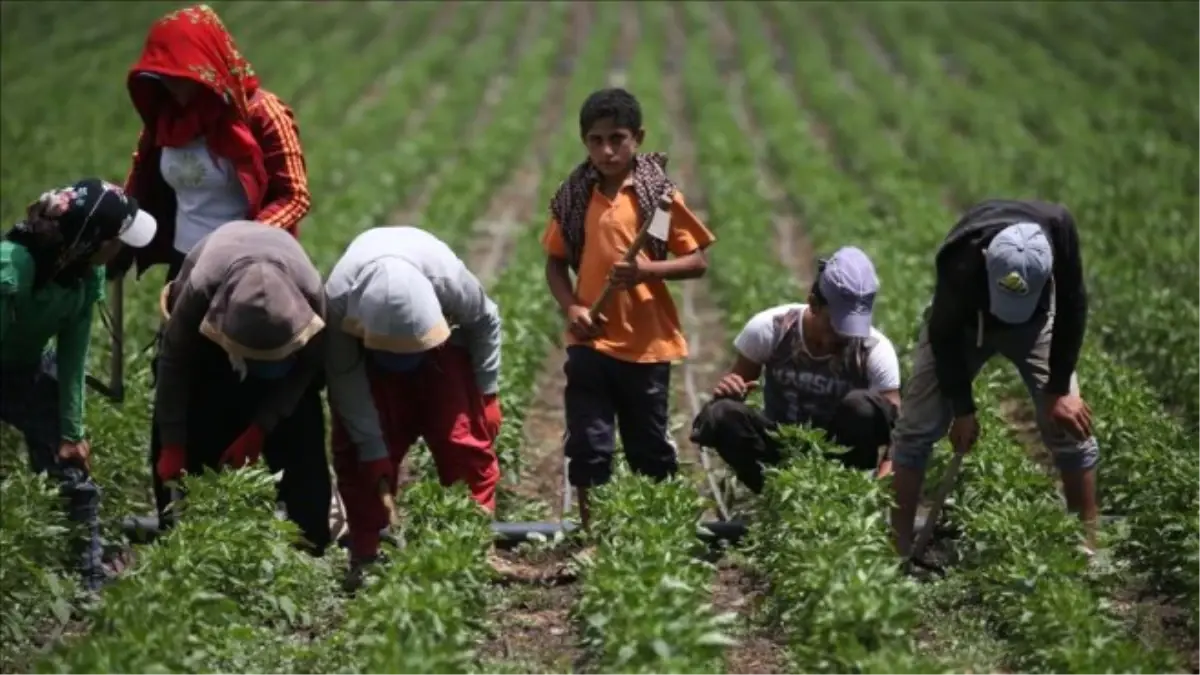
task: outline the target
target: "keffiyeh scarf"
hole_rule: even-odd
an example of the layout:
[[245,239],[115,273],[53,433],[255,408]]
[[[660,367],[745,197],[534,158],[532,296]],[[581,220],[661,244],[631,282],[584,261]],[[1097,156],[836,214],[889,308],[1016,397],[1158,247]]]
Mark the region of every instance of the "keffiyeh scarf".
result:
[[[560,225],[568,254],[568,264],[577,272],[584,242],[586,215],[593,189],[600,181],[601,175],[588,159],[573,170],[566,180],[562,182],[550,202],[550,212]],[[631,174],[640,222],[644,223],[653,216],[661,196],[674,194],[676,187],[665,173],[668,160],[666,153],[645,153],[635,155]],[[645,248],[653,260],[664,260],[667,254],[666,242],[649,237]]]

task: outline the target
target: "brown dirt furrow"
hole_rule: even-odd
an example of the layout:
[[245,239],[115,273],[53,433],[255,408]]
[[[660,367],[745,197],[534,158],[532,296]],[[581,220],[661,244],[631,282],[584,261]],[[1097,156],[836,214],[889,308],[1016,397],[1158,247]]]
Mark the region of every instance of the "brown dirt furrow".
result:
[[[360,121],[383,97],[386,91],[402,79],[406,61],[400,58],[395,65],[384,72],[371,83],[360,98],[346,111],[345,120],[346,126],[352,126]],[[459,0],[447,0],[438,9],[430,24],[427,35],[440,35],[452,23],[462,4]],[[424,99],[421,106],[411,112],[406,119],[406,130],[416,128],[416,123],[421,123],[427,114],[426,110],[435,106],[445,92],[442,88],[442,92]],[[405,14],[398,6],[389,22],[389,27],[377,39],[388,39],[405,19]]]
[[[452,152],[432,171],[426,175],[425,179],[400,207],[393,212],[388,222],[399,224],[421,224],[424,213],[444,176],[455,170],[461,158],[458,152]],[[470,124],[464,131],[466,138],[461,147],[469,146],[487,129],[496,108],[508,87],[512,85],[512,73],[504,72],[491,77],[484,91],[480,103]],[[531,39],[542,26],[544,14],[538,11],[535,4],[526,9],[528,16],[523,29],[513,41],[505,58],[510,65],[519,60],[523,51],[530,43]],[[495,3],[487,6],[478,31],[481,35],[491,31],[503,12],[512,11],[512,6],[504,3]]]
[[[673,423],[675,438],[686,473],[695,479],[704,493],[710,493],[700,448],[690,441],[691,422],[708,398],[708,394],[724,372],[729,356],[722,312],[716,305],[709,281],[703,278],[674,283],[680,303],[680,320],[689,345],[689,356],[673,372]],[[672,130],[670,154],[670,173],[686,197],[690,207],[702,221],[708,222],[708,206],[699,174],[695,147],[683,85],[680,59],[685,51],[681,9],[675,6],[676,15],[668,20],[667,47],[663,75],[663,96],[668,122]],[[710,467],[723,476],[723,465],[714,453],[709,453]],[[709,264],[718,264],[719,249]]]
[[491,611],[493,634],[479,651],[484,665],[503,664],[509,672],[554,673],[581,672],[583,653],[574,630],[570,612],[578,599],[577,585],[562,583],[554,574],[570,560],[564,547],[552,550],[528,553],[506,552],[496,554],[504,566],[509,583]]
[[[570,612],[579,597],[576,585],[561,585],[556,577],[567,561],[566,548],[560,547],[549,550],[496,553],[511,583],[489,612],[495,632],[480,650],[484,665],[501,664],[510,672],[548,673],[579,672],[582,655]],[[537,117],[535,142],[519,172],[497,192],[477,228],[479,240],[491,242],[490,247],[472,248],[468,259],[486,283],[494,277],[508,251],[517,227],[532,220],[539,200],[537,194],[551,149],[550,145],[568,103],[565,92],[597,8],[591,3],[572,3],[567,37],[557,69]],[[549,502],[551,512],[562,514],[562,467],[563,391],[566,383],[562,368],[566,353],[557,345],[547,355],[525,419],[524,461],[519,483],[513,489],[519,498]]]
[[713,591],[713,605],[718,613],[733,612],[738,614],[740,620],[733,632],[739,644],[727,651],[726,660],[727,674],[789,673],[785,651],[760,629],[751,619],[763,594],[763,589],[755,585],[743,571],[735,567],[723,565],[717,573]]
[[[736,612],[739,616],[736,633],[738,643],[725,651],[729,673],[770,673],[787,671],[785,652],[752,617],[756,594],[748,574],[727,562],[719,569],[713,588],[713,603],[719,612]],[[711,303],[712,293],[691,282],[694,293],[691,299],[685,295],[685,318],[689,315],[687,304],[690,299],[709,302],[709,306],[691,316],[698,324],[687,334],[701,337],[701,344],[689,363],[708,390],[725,369],[729,356],[724,328],[719,312]],[[744,123],[743,134],[761,146],[761,134],[755,134],[739,88],[745,86],[736,67],[736,40],[728,28],[728,22],[715,6],[710,6],[709,30],[713,38],[714,56],[729,92],[728,100]],[[673,61],[666,70],[664,92],[676,136],[673,145],[680,149],[676,173],[683,184],[694,186],[696,167],[680,74],[677,61]],[[794,275],[804,273],[812,254],[805,251],[796,256],[796,241],[804,241],[798,219],[783,217],[789,211],[779,207],[775,219],[778,234],[786,233],[789,237],[785,263],[791,260]],[[683,10],[677,7],[667,35],[668,53],[681,54],[686,37]],[[784,204],[782,192],[761,161],[756,164],[761,186],[775,188],[777,199],[772,202],[780,207]],[[713,468],[723,473],[721,461],[712,455]],[[764,157],[761,147],[755,147],[760,158]],[[699,322],[699,316],[707,317],[704,323]]]
[[[535,117],[533,143],[527,152],[525,159],[510,179],[495,192],[484,213],[474,228],[475,235],[468,246],[467,260],[475,274],[486,284],[492,283],[512,248],[514,235],[520,227],[534,220],[540,201],[538,192],[543,178],[543,170],[549,159],[553,139],[567,102],[563,96],[570,73],[569,68],[560,67],[554,73],[541,106]],[[574,35],[578,35],[587,26],[589,6],[582,3],[572,4],[570,24]],[[564,59],[559,65],[568,65]]]
[[[526,413],[524,428],[523,456],[525,460],[523,473],[514,491],[519,497],[547,502],[553,518],[566,518],[569,514],[563,512],[564,482],[563,440],[565,416],[563,401],[566,380],[563,369],[566,356],[562,345],[556,344],[548,350],[535,385],[535,395]],[[571,76],[580,52],[587,41],[592,21],[600,8],[591,2],[571,3],[579,10],[573,14],[570,39],[571,53],[560,65],[560,73],[565,79]],[[560,103],[561,109],[579,103],[564,100]]]
[[771,170],[771,159],[764,135],[752,111],[746,104],[744,77],[736,64],[736,38],[719,8],[714,6],[711,24],[714,45],[719,63],[730,64],[721,71],[727,89],[732,112],[745,136],[751,142],[757,159],[755,167],[761,191],[773,206],[772,219],[775,235],[774,247],[782,263],[804,289],[811,283],[815,256],[812,246],[805,233],[803,222],[799,215],[801,211],[791,195],[786,192]]

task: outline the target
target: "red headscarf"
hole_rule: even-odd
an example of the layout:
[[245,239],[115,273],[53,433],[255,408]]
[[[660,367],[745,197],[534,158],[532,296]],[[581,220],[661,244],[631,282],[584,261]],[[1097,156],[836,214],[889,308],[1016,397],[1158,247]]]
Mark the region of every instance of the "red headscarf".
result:
[[[259,89],[259,82],[251,66],[242,56],[217,14],[207,5],[202,4],[169,13],[151,26],[141,57],[130,70],[127,85],[134,105],[144,121],[144,133],[159,147],[180,147],[203,135],[210,150],[234,164],[251,206],[250,219],[258,213],[268,181],[261,150],[248,125],[248,102]],[[188,79],[204,87],[183,109],[159,84],[141,73]]]

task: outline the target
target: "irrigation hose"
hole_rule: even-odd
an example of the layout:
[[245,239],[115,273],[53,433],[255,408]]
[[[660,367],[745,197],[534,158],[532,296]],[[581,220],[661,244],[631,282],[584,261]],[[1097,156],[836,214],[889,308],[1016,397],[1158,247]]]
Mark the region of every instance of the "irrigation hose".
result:
[[[730,514],[719,487],[711,461],[708,448],[702,445],[698,445],[701,463],[704,470],[710,491],[716,504],[722,521],[730,521]],[[694,376],[693,370],[689,362],[685,360],[682,367],[685,391],[690,405],[693,420],[700,415],[701,409]],[[695,316],[692,288],[686,287],[683,294],[683,312],[685,317],[690,317],[694,322]],[[694,353],[700,353],[700,346],[701,335],[699,331],[694,331],[691,348]]]

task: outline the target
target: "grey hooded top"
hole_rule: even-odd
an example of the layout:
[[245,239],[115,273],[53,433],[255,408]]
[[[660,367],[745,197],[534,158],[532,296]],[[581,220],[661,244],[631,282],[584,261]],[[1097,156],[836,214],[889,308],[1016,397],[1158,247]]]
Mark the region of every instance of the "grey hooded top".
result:
[[465,347],[469,352],[480,391],[486,395],[498,392],[501,344],[501,322],[497,305],[488,297],[480,281],[448,245],[426,231],[410,226],[394,226],[369,229],[354,239],[327,279],[328,323],[326,371],[331,409],[342,420],[362,462],[387,457],[387,450],[366,374],[364,338],[410,346],[403,351],[417,351],[421,338],[439,333],[438,325],[449,326],[451,343]]

